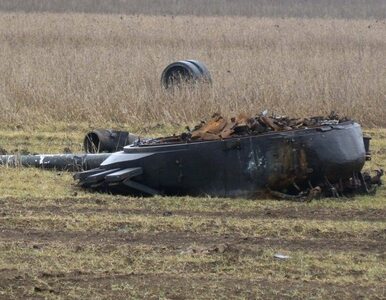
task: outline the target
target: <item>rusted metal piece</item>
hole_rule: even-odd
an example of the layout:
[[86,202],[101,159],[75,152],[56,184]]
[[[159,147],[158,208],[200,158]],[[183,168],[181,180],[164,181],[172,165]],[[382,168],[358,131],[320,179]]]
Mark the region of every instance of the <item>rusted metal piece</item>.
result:
[[227,124],[227,121],[221,116],[217,114],[215,114],[209,122],[205,124],[202,123],[201,126],[192,132],[191,137],[192,140],[215,140],[220,138],[219,136],[220,134],[224,129]]
[[[333,112],[328,116],[324,117],[320,116],[308,118],[290,118],[283,116],[267,116],[265,113],[255,117],[250,117],[244,114],[242,114],[237,117],[228,120],[217,113],[213,115],[209,121],[202,121],[192,130],[177,136],[173,136],[173,142],[208,141],[219,140],[249,135],[252,136],[270,132],[286,131],[319,127],[323,130],[329,130],[329,126],[338,124],[349,121],[346,117],[342,118]],[[146,140],[145,143],[150,144],[161,144],[170,142],[170,137],[150,140]],[[365,144],[369,145],[370,138],[365,136],[364,140]],[[368,158],[370,158],[370,153],[368,149]]]

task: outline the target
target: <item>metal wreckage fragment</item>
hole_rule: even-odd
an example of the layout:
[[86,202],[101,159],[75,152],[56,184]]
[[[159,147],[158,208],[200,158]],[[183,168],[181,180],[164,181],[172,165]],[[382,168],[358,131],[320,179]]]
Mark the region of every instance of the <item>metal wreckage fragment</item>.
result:
[[353,121],[333,113],[326,117],[317,117],[297,119],[269,116],[265,112],[255,117],[243,115],[228,120],[216,113],[208,122],[202,122],[193,129],[178,135],[153,139],[147,138],[141,139],[136,136],[123,132],[96,130],[86,136],[84,145],[87,152],[97,152],[103,149],[110,151],[116,149],[114,153],[97,153],[57,155],[15,156],[6,155],[0,156],[0,164],[33,166],[78,171],[74,177],[82,187],[99,190],[134,195],[188,195],[195,196],[206,195],[220,197],[264,197],[268,195],[276,198],[297,201],[305,201],[324,196],[333,197],[349,196],[358,193],[374,193],[377,186],[381,184],[382,170],[376,170],[373,175],[362,171],[365,161],[371,159],[370,146],[370,137],[363,137],[360,125]]

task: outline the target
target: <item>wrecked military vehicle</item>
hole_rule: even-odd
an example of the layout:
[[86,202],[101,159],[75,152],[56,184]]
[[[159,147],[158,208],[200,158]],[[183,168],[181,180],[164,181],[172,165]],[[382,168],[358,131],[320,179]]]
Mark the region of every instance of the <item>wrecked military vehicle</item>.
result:
[[93,131],[86,136],[84,143],[86,152],[121,150],[113,153],[100,153],[25,156],[0,156],[0,163],[11,165],[21,164],[47,168],[58,168],[79,171],[74,176],[80,186],[91,189],[134,195],[188,195],[195,196],[206,195],[218,197],[264,197],[268,195],[282,199],[305,201],[322,196],[340,197],[360,193],[374,193],[377,186],[381,184],[382,170],[377,170],[371,175],[362,171],[365,161],[371,159],[370,146],[370,137],[364,137],[359,124],[347,118],[341,118],[333,113],[326,117],[316,117],[299,119],[271,116],[263,113],[255,117],[250,117],[243,115],[228,120],[216,113],[208,122],[203,122],[181,134],[160,138],[141,138],[124,132],[110,131]]
[[105,189],[139,195],[207,195],[221,197],[255,197],[267,193],[279,198],[290,199],[303,199],[314,198],[320,195],[337,197],[358,192],[371,193],[380,182],[383,171],[376,171],[374,176],[361,172],[366,159],[370,159],[369,138],[363,137],[360,125],[346,118],[340,118],[335,114],[325,117],[315,117],[307,119],[291,119],[284,117],[269,117],[265,114],[253,118],[241,116],[227,120],[216,113],[209,122],[203,122],[191,130],[176,136],[153,139],[138,140],[121,151],[112,154],[97,168],[75,174],[75,178],[82,187]]

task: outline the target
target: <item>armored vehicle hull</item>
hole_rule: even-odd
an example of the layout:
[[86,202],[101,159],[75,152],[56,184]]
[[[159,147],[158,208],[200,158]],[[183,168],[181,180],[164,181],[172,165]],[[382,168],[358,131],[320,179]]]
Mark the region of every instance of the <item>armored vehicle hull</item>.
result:
[[106,189],[134,195],[207,195],[221,197],[252,197],[270,190],[279,191],[284,193],[295,194],[304,189],[322,185],[341,186],[354,185],[366,160],[366,151],[360,126],[356,123],[350,121],[334,125],[322,126],[311,128],[234,137],[222,140],[169,143],[143,144],[139,143],[125,147],[123,151],[111,154],[98,168],[74,174],[81,186],[98,189]]

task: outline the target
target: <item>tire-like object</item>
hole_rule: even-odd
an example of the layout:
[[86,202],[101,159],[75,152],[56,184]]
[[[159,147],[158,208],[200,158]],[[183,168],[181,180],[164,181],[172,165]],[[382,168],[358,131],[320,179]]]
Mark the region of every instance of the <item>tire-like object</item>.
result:
[[117,151],[121,151],[127,145],[134,143],[134,141],[138,139],[138,136],[129,133],[125,131],[119,131],[107,129],[98,129],[90,132],[85,136],[83,145],[86,153],[100,153],[105,152],[112,153]]
[[163,87],[167,89],[173,86],[177,86],[184,83],[194,83],[198,81],[204,81],[211,82],[210,75],[209,71],[204,64],[198,61],[194,60],[185,60],[181,61],[175,62],[166,67],[162,73],[161,78],[161,83]]
[[200,79],[205,81],[209,83],[211,83],[212,82],[210,73],[206,66],[201,62],[197,60],[186,60],[189,62],[194,64],[199,69],[201,73],[201,77]]

